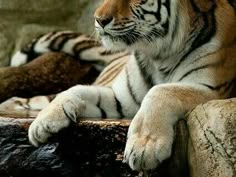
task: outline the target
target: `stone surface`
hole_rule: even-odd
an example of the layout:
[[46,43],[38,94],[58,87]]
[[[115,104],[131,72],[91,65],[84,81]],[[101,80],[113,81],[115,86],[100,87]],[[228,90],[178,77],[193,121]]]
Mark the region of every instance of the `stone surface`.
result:
[[[28,115],[24,115],[21,111],[21,115],[14,113],[6,115],[5,113],[0,113],[0,177],[22,177],[81,177],[146,177],[142,172],[138,173],[130,170],[130,169],[127,165],[122,163],[123,151],[125,146],[126,136],[129,124],[128,120],[113,121],[109,120],[105,121],[93,121],[85,120],[76,125],[74,125],[58,134],[58,135],[51,139],[49,143],[36,148],[29,144],[27,136],[27,130],[34,117]],[[145,172],[150,177],[188,177],[187,163],[186,158],[186,149],[187,145],[186,140],[186,125],[184,121],[181,121],[176,128],[178,135],[174,145],[174,151],[172,157],[161,165],[157,170],[150,172]]]
[[[0,112],[0,177],[22,177],[20,176],[28,177],[49,177],[53,176],[64,177],[146,177],[143,172],[133,172],[127,165],[122,163],[123,154],[129,122],[128,120],[101,120],[99,121],[83,120],[77,124],[72,125],[55,136],[46,144],[36,148],[29,144],[27,136],[27,130],[34,117],[35,113],[25,115],[24,112],[20,112],[20,116],[17,112],[8,113]],[[144,173],[151,177],[235,177],[236,147],[235,141],[236,129],[236,98],[225,100],[216,100],[200,105],[195,109],[189,113],[187,120],[188,129],[185,120],[181,120],[176,126],[176,135],[171,158],[162,163],[156,170]]]
[[63,0],[58,1],[56,0],[13,0],[0,0],[0,66],[8,66],[10,58],[14,52],[40,34],[42,34],[53,31],[58,30],[67,30],[80,31],[85,33],[92,34],[94,30],[93,23],[93,14],[97,4],[101,2],[100,0],[93,1],[81,0],[69,0],[71,1]]
[[189,142],[189,161],[190,165],[191,177],[236,177],[236,98],[228,100],[211,101],[205,104],[200,105],[195,109],[191,112],[187,120],[190,137]]

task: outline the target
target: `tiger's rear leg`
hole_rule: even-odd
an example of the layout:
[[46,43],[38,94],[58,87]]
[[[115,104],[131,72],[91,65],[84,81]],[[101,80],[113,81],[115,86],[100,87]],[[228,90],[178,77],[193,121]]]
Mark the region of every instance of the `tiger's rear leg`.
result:
[[69,88],[70,87],[79,83],[82,84],[91,84],[95,79],[98,76],[99,72],[93,68],[91,64],[82,64],[71,57],[65,54],[59,53],[48,53],[36,59],[31,62],[19,67],[10,67],[0,68],[0,81],[1,85],[0,90],[0,102],[4,101],[9,98],[16,96],[20,97],[27,98],[38,95],[43,95],[54,94]]
[[[28,98],[37,95],[45,95],[57,93],[77,84],[91,84],[106,65],[113,63],[122,58],[126,60],[127,52],[120,52],[114,53],[107,51],[94,39],[87,35],[70,31],[59,31],[50,33],[40,36],[24,47],[13,56],[10,61],[10,67],[0,69],[0,80],[2,84],[0,88],[0,102],[12,97],[15,96]],[[56,51],[60,53],[46,54],[53,51]],[[111,81],[114,74],[113,72],[112,77],[109,77],[109,82]],[[120,65],[116,66],[112,64],[113,67],[117,69]],[[107,82],[106,78],[105,82]],[[104,78],[103,83],[104,84]]]

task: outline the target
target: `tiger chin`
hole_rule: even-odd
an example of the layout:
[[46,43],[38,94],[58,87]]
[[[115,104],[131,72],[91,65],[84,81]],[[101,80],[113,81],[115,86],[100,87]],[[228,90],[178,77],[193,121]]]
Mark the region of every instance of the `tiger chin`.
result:
[[77,85],[58,95],[51,104],[41,111],[29,129],[29,141],[36,146],[47,141],[48,137],[66,127],[72,122],[77,122],[80,117],[98,117],[131,118],[132,122],[129,128],[124,155],[124,161],[134,170],[148,170],[156,168],[159,163],[171,156],[171,150],[174,139],[174,131],[173,127],[179,119],[183,118],[185,114],[199,104],[215,99],[222,99],[229,98],[234,86],[236,75],[236,2],[227,0],[212,1],[207,0],[104,0],[95,13],[95,27],[101,38],[102,43],[108,48],[114,50],[121,50],[128,49],[131,53],[129,60],[121,72],[115,79],[111,87],[97,86],[87,86]]

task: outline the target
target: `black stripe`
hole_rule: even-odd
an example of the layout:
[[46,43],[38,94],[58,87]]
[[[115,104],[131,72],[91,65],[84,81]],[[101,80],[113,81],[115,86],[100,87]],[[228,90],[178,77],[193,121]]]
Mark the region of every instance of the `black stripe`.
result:
[[116,105],[116,109],[120,116],[120,118],[124,118],[125,117],[123,112],[121,103],[120,102],[117,98],[114,92],[114,97]]
[[236,0],[228,0],[229,3],[234,9],[236,12]]
[[77,33],[63,33],[57,36],[53,39],[52,40],[50,43],[49,47],[48,48],[52,51],[61,51],[62,48],[66,42],[70,39],[71,39],[75,38],[79,36]]
[[[174,27],[172,33],[172,39],[175,39],[173,38],[177,35],[179,28],[179,12],[177,8],[177,13],[175,19]],[[172,44],[173,44],[173,43],[172,42]]]
[[115,53],[109,50],[105,50],[101,52],[100,53],[101,56],[105,56],[114,54]]
[[118,38],[114,37],[113,36],[113,40],[116,41],[117,38],[120,40],[121,40],[127,45],[129,45],[127,46],[134,44],[137,40],[138,42],[138,37],[140,37],[140,35],[132,33],[132,31],[125,36],[121,36],[117,37]]
[[210,41],[210,40],[216,33],[216,21],[214,13],[215,9],[216,8],[213,8],[210,13],[209,15],[205,14],[203,16],[204,26],[201,30],[199,34],[195,40],[192,44],[191,49],[189,52],[190,53],[197,48],[206,43]]
[[226,85],[222,91],[224,95],[230,95],[231,92],[234,86],[234,81],[230,82],[229,82],[227,86]]
[[97,106],[99,109],[101,113],[101,118],[105,119],[106,117],[107,119],[107,115],[104,109],[102,108],[101,107],[101,95],[99,91],[98,92],[99,96],[98,94],[98,101]]
[[[164,3],[163,4],[162,3],[161,0],[159,0],[158,3],[158,8],[156,12],[150,11],[144,10],[146,9],[141,8],[142,12],[142,13],[146,14],[150,14],[154,16],[155,16],[155,17],[159,23],[160,21],[161,23],[161,11],[162,5],[166,8],[168,12],[169,17],[170,15],[170,2],[168,0]],[[151,31],[148,35],[148,36],[163,37],[167,35],[169,30],[169,19],[166,19],[168,20],[161,25],[163,29],[162,31],[158,30],[154,28]],[[155,26],[156,24],[157,23],[153,24]]]
[[161,0],[158,0],[158,7],[157,12],[158,13],[154,14],[157,20],[160,21],[161,21],[161,9],[162,3],[161,5]]
[[105,111],[101,108],[100,109],[102,117],[100,118],[106,119],[107,117],[107,115]]
[[64,45],[68,40],[73,39],[78,37],[78,35],[76,34],[71,34],[67,36],[66,36],[62,39],[58,45],[56,50],[59,51],[61,51]]
[[136,10],[138,9],[133,9],[133,7],[131,7],[131,11],[134,16],[138,19],[144,20],[144,17],[142,13],[137,13]]
[[123,32],[126,33],[127,29],[131,27],[129,26],[125,26],[125,24],[116,24],[118,25],[114,25],[114,28],[113,26],[112,30],[117,31],[121,33]]
[[74,50],[74,54],[75,58],[80,59],[81,59],[80,54],[82,52],[88,49],[90,49],[94,47],[94,46],[87,45],[87,46],[82,47],[78,49]]
[[137,105],[141,105],[141,102],[137,99],[135,94],[133,90],[131,85],[130,84],[129,74],[126,66],[125,68],[127,79],[127,86],[129,90],[129,92],[133,100]]
[[213,64],[208,64],[201,66],[195,68],[190,70],[186,73],[178,80],[179,82],[183,80],[185,78],[192,74],[193,72],[207,68],[215,66],[219,64],[220,63],[211,63]]
[[197,6],[194,0],[190,0],[192,6],[194,11],[197,13],[201,12],[200,11],[200,10]]
[[[142,13],[143,14],[149,14],[155,16],[155,17],[159,23],[161,20],[161,16],[160,12],[161,8],[161,1],[158,0],[158,7],[157,12],[150,11],[146,10],[141,7]],[[143,19],[145,20],[144,16]]]
[[70,113],[67,112],[63,106],[62,105],[62,109],[67,118],[71,119],[72,120],[76,120],[76,118],[74,118],[74,116]]
[[224,88],[228,86],[228,84],[233,84],[234,81],[230,81],[232,82],[227,82],[220,84],[216,86],[208,85],[209,84],[200,83],[200,85],[202,85],[213,91],[217,91],[217,92]]
[[221,90],[221,94],[223,94],[226,99],[227,97],[225,96],[231,97],[235,97],[236,95],[236,78],[231,81],[227,83],[229,84],[227,85]]
[[209,11],[211,9],[216,7],[217,1],[215,0],[203,0],[207,2],[203,5],[198,1],[202,1],[200,0],[190,0],[193,10],[197,13],[203,13]]
[[[198,33],[195,29],[192,33],[194,33],[189,35],[195,37],[195,39],[192,43],[190,48],[188,52],[183,56],[172,70],[173,71],[182,64],[189,55],[195,50],[200,47],[204,44],[210,41],[212,38],[216,33],[216,21],[214,13],[215,11],[216,6],[214,4],[212,8],[212,9],[208,10],[210,11],[205,13],[201,13],[201,20],[203,20],[204,25],[200,30]],[[193,8],[194,9],[198,12],[201,11],[196,7],[198,6],[194,5]],[[195,21],[198,22],[199,22],[199,20]],[[194,35],[197,34],[196,36]]]
[[166,36],[168,34],[169,30],[169,20],[166,21],[166,22],[161,25],[164,30],[163,31],[162,35],[160,36]]
[[52,36],[54,36],[57,32],[58,31],[54,31],[48,34],[46,34],[47,36],[44,41],[46,41],[50,40]]
[[31,61],[40,55],[40,53],[37,53],[34,49],[35,46],[39,40],[43,35],[40,35],[40,36],[36,38],[29,44],[21,49],[21,52],[27,55],[27,62],[30,62]]
[[143,64],[143,60],[139,53],[136,51],[134,55],[138,66],[142,76],[145,82],[148,87],[149,88],[153,87],[154,84],[152,78],[146,71],[146,66],[142,66],[145,64]]
[[85,50],[90,49],[94,47],[100,46],[102,45],[97,42],[93,40],[85,40],[87,41],[82,41],[75,44],[72,50],[74,54],[75,57],[80,58],[80,53],[84,51]]
[[234,91],[235,87],[236,80],[232,80],[234,81],[226,82],[224,83],[216,86],[212,86],[207,84],[200,84],[202,85],[213,91],[217,92],[219,95],[225,97],[223,98],[228,98],[234,96],[236,96],[235,89]]
[[57,40],[64,36],[67,34],[63,34],[63,33],[55,37],[53,38],[55,39],[52,39],[48,47],[51,51],[59,51],[57,49],[57,45],[55,44],[59,41]]
[[165,0],[167,1],[162,4],[166,7],[169,17],[171,15],[171,11],[170,0]]
[[236,97],[236,77],[232,82],[232,89],[230,95],[232,97]]

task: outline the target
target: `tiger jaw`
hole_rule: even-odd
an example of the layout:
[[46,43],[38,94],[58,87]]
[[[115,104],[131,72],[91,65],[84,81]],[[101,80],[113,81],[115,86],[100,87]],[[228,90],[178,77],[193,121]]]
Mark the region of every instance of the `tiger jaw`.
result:
[[119,51],[124,51],[124,50],[128,51],[132,53],[134,51],[142,51],[142,53],[146,55],[152,57],[157,55],[155,54],[159,51],[156,44],[158,42],[156,41],[151,41],[154,43],[151,43],[151,42],[141,38],[137,38],[135,41],[131,41],[127,38],[130,36],[118,36],[114,37],[111,35],[107,33],[102,33],[102,34],[98,32],[100,38],[103,46],[108,50],[116,52]]
[[109,50],[114,51],[118,51],[127,50],[131,52],[131,51],[138,50],[148,54],[149,55],[154,52],[155,53],[154,51],[150,51],[149,49],[153,49],[154,43],[156,43],[156,40],[151,41],[151,37],[150,40],[145,39],[147,38],[145,34],[141,35],[141,33],[137,32],[136,31],[135,27],[132,28],[128,31],[123,33],[118,31],[114,32],[112,30],[112,25],[108,25],[103,28],[95,21],[95,28],[99,36],[104,47]]
[[113,51],[118,51],[125,50],[127,46],[121,41],[117,39],[117,40],[113,38],[109,35],[105,35],[107,34],[104,35],[100,35],[103,46],[107,49]]
[[[109,50],[114,51],[119,51],[127,49],[128,46],[129,48],[129,44],[127,44],[132,42],[128,42],[128,36],[133,29],[131,29],[123,34],[119,32],[114,33],[113,31],[112,33],[112,24],[108,24],[107,26],[103,27],[95,20],[95,28],[98,34],[101,39],[103,46]],[[127,39],[127,41],[124,40]]]

